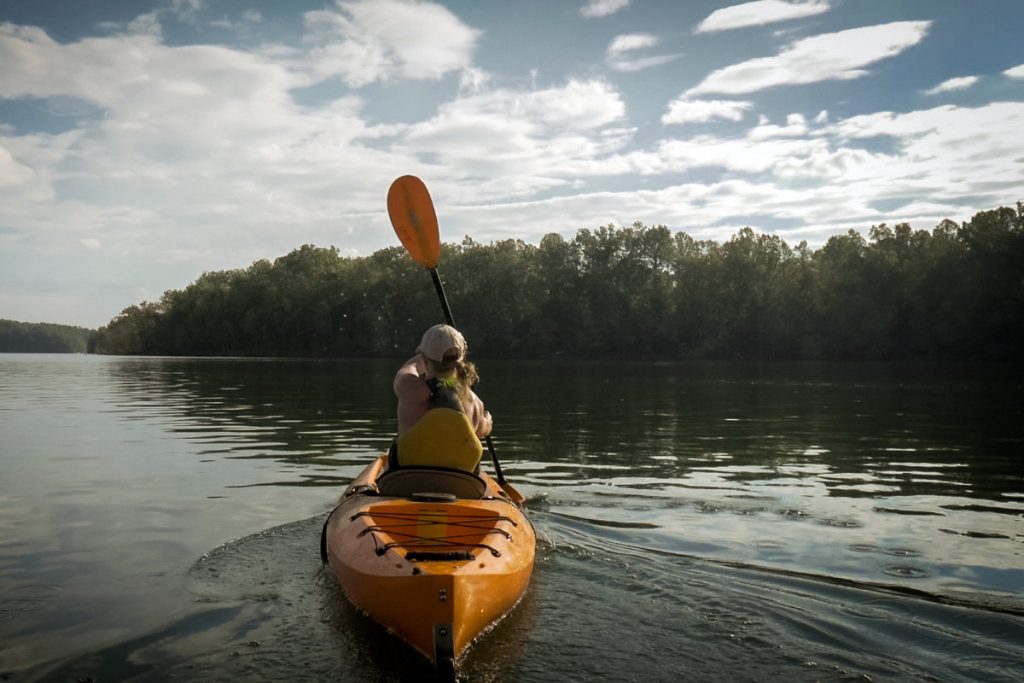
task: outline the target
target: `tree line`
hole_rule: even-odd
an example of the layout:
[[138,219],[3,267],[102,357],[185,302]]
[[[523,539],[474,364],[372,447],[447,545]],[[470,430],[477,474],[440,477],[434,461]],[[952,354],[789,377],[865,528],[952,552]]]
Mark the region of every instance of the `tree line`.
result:
[[[908,224],[873,226],[866,237],[854,230],[833,237],[815,251],[804,242],[792,248],[781,238],[744,228],[723,243],[694,238],[661,225],[581,229],[570,239],[549,233],[536,246],[517,240],[444,244],[439,269],[458,325],[466,335],[475,356],[668,359],[1020,359],[1024,344],[1024,204],[981,212],[965,223],[944,220],[932,230],[913,230]],[[244,269],[207,272],[183,290],[169,290],[157,301],[130,306],[97,332],[89,347],[97,353],[335,357],[400,356],[412,352],[424,328],[442,319],[429,275],[397,245],[363,257],[342,257],[337,249],[305,245],[273,261],[261,260]]]
[[80,327],[45,323],[31,323],[0,319],[0,353],[85,353],[91,338],[96,331]]

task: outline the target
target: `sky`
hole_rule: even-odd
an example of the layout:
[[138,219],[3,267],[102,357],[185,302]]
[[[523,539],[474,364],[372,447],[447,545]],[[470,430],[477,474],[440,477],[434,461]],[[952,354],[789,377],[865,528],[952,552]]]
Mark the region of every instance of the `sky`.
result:
[[126,307],[187,286],[204,272],[246,267],[311,243],[358,257],[398,243],[386,215],[386,195],[393,178],[417,174],[431,190],[444,241],[520,239],[535,244],[548,232],[571,238],[579,229],[641,222],[724,243],[743,226],[818,248],[833,234],[905,222],[920,230],[1024,199],[1024,3],[1019,0],[762,0],[738,3],[697,0],[318,0],[0,0],[0,318],[99,327]]

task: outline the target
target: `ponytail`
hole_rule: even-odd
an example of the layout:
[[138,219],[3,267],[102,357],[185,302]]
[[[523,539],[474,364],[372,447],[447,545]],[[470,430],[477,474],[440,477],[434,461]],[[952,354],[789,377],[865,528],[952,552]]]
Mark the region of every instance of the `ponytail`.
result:
[[458,381],[457,391],[460,399],[465,403],[469,402],[471,388],[478,382],[479,376],[475,364],[471,362],[460,360],[456,362],[455,370]]
[[428,358],[427,361],[431,366],[434,373],[439,379],[439,383],[455,390],[461,403],[466,406],[471,403],[470,395],[471,388],[480,380],[475,364],[458,358],[449,359],[439,362]]

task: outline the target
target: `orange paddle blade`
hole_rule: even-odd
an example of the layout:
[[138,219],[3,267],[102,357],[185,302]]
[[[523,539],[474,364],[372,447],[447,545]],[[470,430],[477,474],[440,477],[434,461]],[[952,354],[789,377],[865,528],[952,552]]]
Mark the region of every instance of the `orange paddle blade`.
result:
[[499,485],[508,496],[513,503],[521,507],[526,503],[526,497],[516,489],[507,481],[499,483]]
[[436,268],[440,257],[440,244],[438,224],[434,207],[426,186],[418,177],[408,175],[397,178],[389,189],[387,200],[388,212],[395,231],[399,238],[414,260],[430,269]]

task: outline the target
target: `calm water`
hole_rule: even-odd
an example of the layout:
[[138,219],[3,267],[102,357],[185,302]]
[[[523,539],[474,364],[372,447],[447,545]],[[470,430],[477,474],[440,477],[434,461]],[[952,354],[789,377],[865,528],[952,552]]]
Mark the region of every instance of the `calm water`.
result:
[[[471,649],[462,669],[467,680],[549,681],[558,680],[1020,680],[1024,675],[1024,381],[1020,368],[963,366],[524,363],[483,361],[481,393],[496,417],[495,441],[507,475],[528,497],[541,542],[532,587],[519,607]],[[346,603],[318,560],[319,527],[345,483],[388,444],[393,426],[392,361],[328,362],[0,355],[0,678],[14,680],[227,680],[416,680],[425,674],[421,662]]]

